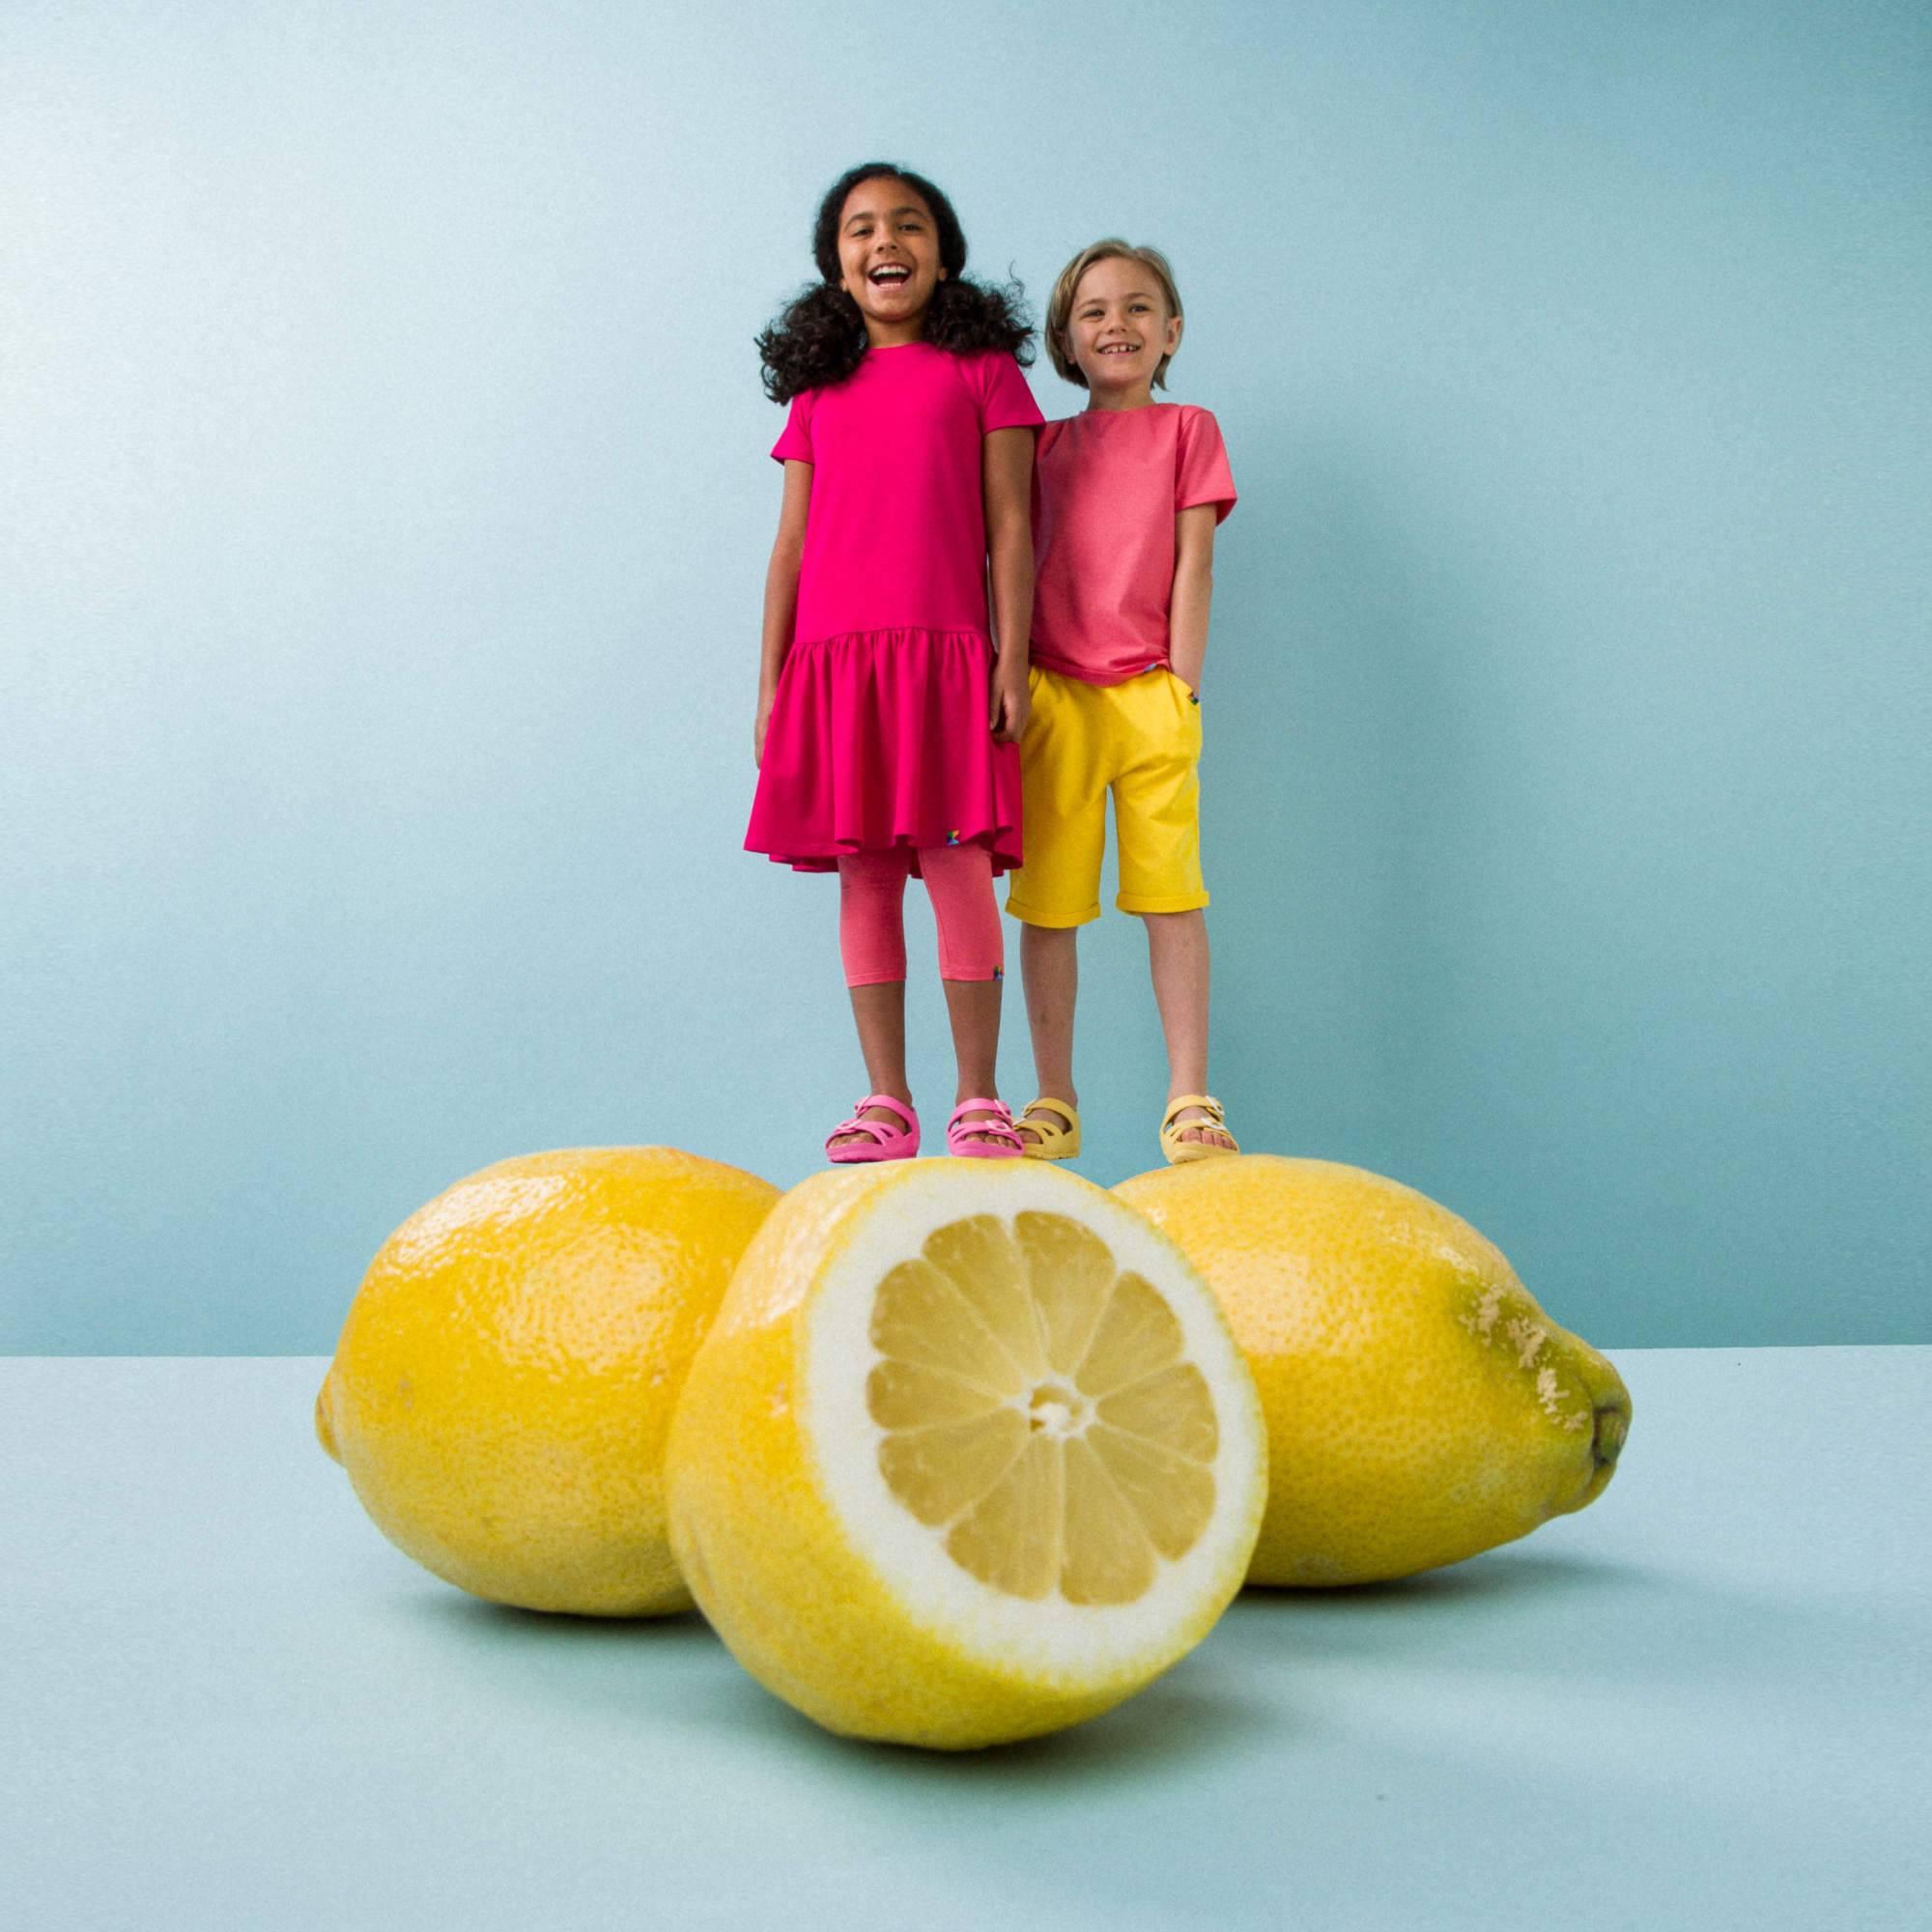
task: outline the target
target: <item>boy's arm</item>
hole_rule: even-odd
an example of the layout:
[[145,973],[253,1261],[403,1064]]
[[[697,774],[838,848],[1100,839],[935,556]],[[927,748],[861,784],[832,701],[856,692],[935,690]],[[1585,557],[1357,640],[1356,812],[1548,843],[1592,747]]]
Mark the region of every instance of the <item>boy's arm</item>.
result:
[[1212,588],[1212,558],[1218,506],[1211,502],[1192,505],[1176,513],[1176,561],[1170,607],[1169,663],[1171,668],[1195,693],[1199,691],[1208,639]]
[[765,589],[758,695],[754,725],[754,758],[761,763],[765,733],[781,672],[792,643],[801,562],[814,466],[800,460],[786,460],[783,465],[783,491],[779,527],[770,559]]
[[997,651],[991,724],[996,736],[1008,741],[1016,740],[1025,726],[1027,704],[1027,668],[1035,580],[1031,521],[1031,487],[1035,436],[1030,426],[992,430],[983,439],[983,487],[990,572],[992,614]]

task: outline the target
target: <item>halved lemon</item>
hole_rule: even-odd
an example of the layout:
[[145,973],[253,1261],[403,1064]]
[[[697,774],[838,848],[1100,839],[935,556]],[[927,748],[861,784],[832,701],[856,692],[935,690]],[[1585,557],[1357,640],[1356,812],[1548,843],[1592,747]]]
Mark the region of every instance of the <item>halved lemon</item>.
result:
[[1043,1164],[933,1159],[824,1172],[786,1194],[746,1252],[680,1399],[667,1460],[672,1548],[702,1610],[752,1675],[821,1724],[843,1733],[952,1749],[1043,1733],[1104,1712],[1172,1664],[1204,1636],[1241,1583],[1265,1501],[1265,1445],[1254,1385],[1209,1290],[1174,1244],[1099,1187]]

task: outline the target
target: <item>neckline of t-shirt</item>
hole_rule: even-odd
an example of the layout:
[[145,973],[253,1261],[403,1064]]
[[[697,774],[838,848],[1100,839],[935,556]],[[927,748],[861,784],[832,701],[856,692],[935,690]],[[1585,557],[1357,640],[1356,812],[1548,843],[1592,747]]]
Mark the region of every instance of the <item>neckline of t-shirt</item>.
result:
[[1134,418],[1158,411],[1179,410],[1187,406],[1175,401],[1155,401],[1128,410],[1083,410],[1066,418],[1057,419],[1063,422],[1081,422],[1110,418]]

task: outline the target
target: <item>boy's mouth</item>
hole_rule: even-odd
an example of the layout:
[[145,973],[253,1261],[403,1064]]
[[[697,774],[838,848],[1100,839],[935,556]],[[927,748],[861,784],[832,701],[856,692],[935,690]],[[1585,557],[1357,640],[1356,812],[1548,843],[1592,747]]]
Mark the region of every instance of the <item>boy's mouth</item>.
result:
[[1100,347],[1097,352],[1100,355],[1107,356],[1134,355],[1139,353],[1141,345],[1129,343],[1115,343]]

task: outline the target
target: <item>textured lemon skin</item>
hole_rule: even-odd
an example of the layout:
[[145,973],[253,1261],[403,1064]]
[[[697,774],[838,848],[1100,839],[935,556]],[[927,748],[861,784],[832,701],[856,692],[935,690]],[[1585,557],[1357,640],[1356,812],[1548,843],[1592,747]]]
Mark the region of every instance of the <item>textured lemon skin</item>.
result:
[[318,1439],[342,1463],[370,1517],[393,1543],[439,1577],[482,1598],[526,1608],[606,1616],[666,1614],[691,1606],[666,1532],[663,1461],[674,1401],[739,1257],[781,1195],[750,1173],[665,1147],[555,1151],[500,1162],[459,1182],[404,1222],[377,1255],[354,1301],[315,1407]]
[[1581,1508],[1607,1485],[1628,1428],[1631,1401],[1618,1373],[1599,1351],[1548,1320],[1494,1246],[1457,1215],[1400,1182],[1344,1164],[1256,1153],[1158,1170],[1122,1182],[1113,1190],[1177,1240],[1216,1292],[1258,1384],[1269,1444],[1269,1499],[1247,1580],[1263,1585],[1329,1586],[1390,1579],[1457,1561],[1524,1535],[1553,1516]]
[[[812,1177],[786,1194],[749,1247],[680,1397],[668,1458],[672,1548],[704,1614],[739,1662],[766,1688],[836,1734],[945,1749],[971,1749],[1041,1735],[1099,1715],[1126,1698],[1200,1641],[1239,1588],[1260,1508],[1210,1601],[1158,1662],[1102,1682],[1078,1682],[983,1663],[957,1651],[921,1625],[856,1550],[828,1495],[799,1406],[806,1374],[806,1326],[814,1289],[863,1222],[865,1211],[924,1161],[838,1168]],[[998,1211],[998,1176],[977,1161],[947,1162],[970,1170],[990,1191],[980,1206]]]

